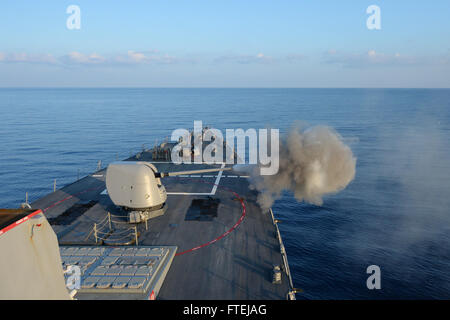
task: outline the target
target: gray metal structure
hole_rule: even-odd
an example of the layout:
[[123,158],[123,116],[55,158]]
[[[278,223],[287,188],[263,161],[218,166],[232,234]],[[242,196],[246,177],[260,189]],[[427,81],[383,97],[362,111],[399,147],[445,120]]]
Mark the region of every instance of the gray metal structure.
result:
[[[81,269],[81,283],[76,295],[76,299],[146,299],[156,297],[163,283],[175,255],[176,247],[172,246],[128,246],[124,247],[72,246],[60,246],[60,252],[64,270],[69,266],[78,265]],[[71,275],[66,273],[66,282]]]
[[[272,211],[263,212],[256,202],[257,193],[249,188],[249,178],[231,170],[221,172],[167,176],[163,182],[167,192],[166,210],[164,214],[150,219],[146,223],[130,224],[127,219],[128,213],[113,204],[107,193],[105,182],[106,169],[101,169],[96,172],[62,188],[32,203],[32,208],[42,210],[57,235],[62,252],[63,261],[67,262],[66,248],[97,247],[109,249],[113,248],[127,248],[167,247],[172,255],[163,280],[160,284],[156,298],[161,300],[182,299],[206,300],[211,299],[295,299],[286,253]],[[157,152],[145,150],[124,161],[147,161],[156,166],[159,172],[168,172],[231,167],[224,164],[173,164],[170,160],[152,159]],[[104,290],[88,289],[86,284],[74,298],[105,299]],[[128,294],[123,290],[115,298],[126,299],[148,298],[149,293]],[[275,265],[280,267],[281,281],[273,281]],[[82,280],[90,276],[95,268],[90,268]]]

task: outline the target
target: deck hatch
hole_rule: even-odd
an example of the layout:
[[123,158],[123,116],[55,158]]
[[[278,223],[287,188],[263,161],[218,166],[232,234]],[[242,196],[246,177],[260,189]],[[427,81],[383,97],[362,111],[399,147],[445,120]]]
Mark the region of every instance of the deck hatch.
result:
[[187,211],[185,219],[187,221],[195,220],[198,221],[212,221],[216,216],[217,218],[218,208],[220,203],[220,199],[216,198],[208,197],[209,198],[197,199],[193,199],[191,204]]

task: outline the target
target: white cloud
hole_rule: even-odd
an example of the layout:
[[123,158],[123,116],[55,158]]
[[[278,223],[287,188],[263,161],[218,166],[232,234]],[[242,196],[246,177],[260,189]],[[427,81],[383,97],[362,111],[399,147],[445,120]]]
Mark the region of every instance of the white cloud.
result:
[[144,53],[141,53],[132,51],[128,51],[128,57],[133,61],[138,63],[144,61],[145,61],[146,57]]
[[104,56],[96,53],[87,54],[75,51],[66,54],[59,57],[55,57],[50,54],[38,54],[16,53],[6,53],[0,52],[0,63],[27,63],[34,64],[43,63],[64,66],[88,65],[91,66],[97,65],[99,66],[103,65],[146,64],[172,64],[181,61],[175,57],[162,53],[157,50],[151,50],[139,52],[130,50],[125,54]]
[[373,66],[392,65],[390,66],[410,65],[422,63],[426,63],[428,61],[426,59],[418,57],[404,55],[399,53],[391,54],[380,53],[374,50],[370,50],[364,53],[357,53],[339,52],[335,50],[330,50],[324,54],[323,61],[330,64],[339,64],[346,67],[362,67]]
[[133,63],[138,64],[142,63],[147,64],[153,63],[162,64],[171,64],[179,61],[174,57],[167,54],[162,54],[157,50],[153,50],[138,52],[133,51],[129,50],[125,56],[123,55],[115,57],[114,61],[121,63]]
[[231,54],[218,57],[213,61],[220,63],[227,63],[250,64],[267,64],[288,62],[289,63],[295,63],[303,60],[307,57],[303,54],[295,53],[289,54],[285,56],[281,57],[276,57],[268,56],[261,52],[255,55],[241,54],[234,55],[236,54]]
[[[197,57],[189,57],[179,58],[153,49],[151,50],[139,51],[129,50],[125,53],[112,55],[101,55],[97,53],[85,53],[73,51],[58,57],[48,54],[9,53],[0,52],[0,63],[44,63],[65,66],[103,66],[126,65],[155,64],[194,63],[203,60]],[[250,64],[267,64],[285,62],[293,63],[305,59],[305,56],[297,53],[277,58],[276,58],[260,52],[252,55],[244,54],[236,54],[224,55],[213,59],[214,62],[225,63]]]
[[301,54],[290,54],[285,57],[286,61],[290,62],[291,63],[304,60],[306,57],[305,55]]
[[223,63],[221,62],[230,63],[248,64],[255,63],[270,63],[274,61],[272,57],[264,55],[263,53],[259,53],[255,55],[234,55],[234,54],[222,56],[218,58],[215,59],[215,62]]
[[94,53],[87,55],[82,53],[76,52],[70,52],[70,53],[60,58],[63,63],[70,64],[100,64],[104,63],[108,60],[102,56],[98,54]]
[[49,54],[38,54],[16,53],[8,53],[10,54],[2,53],[0,51],[0,62],[7,63],[37,63],[52,64],[56,64],[59,62],[58,61],[53,55]]

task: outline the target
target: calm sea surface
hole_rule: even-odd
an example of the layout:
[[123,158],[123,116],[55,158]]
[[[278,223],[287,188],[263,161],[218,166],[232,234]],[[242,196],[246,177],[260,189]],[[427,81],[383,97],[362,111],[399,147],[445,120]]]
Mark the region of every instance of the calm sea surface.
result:
[[[322,207],[295,202],[291,194],[285,194],[273,207],[276,216],[283,221],[280,225],[295,285],[305,291],[297,298],[316,299],[335,299],[450,298],[450,90],[320,89],[0,89],[0,207],[18,207],[28,191],[31,202],[52,191],[54,178],[60,188],[76,179],[78,170],[82,176],[94,171],[100,159],[104,165],[117,159],[122,159],[140,150],[144,144],[148,147],[168,136],[175,128],[191,128],[195,119],[220,129],[231,128],[278,128],[285,133],[296,119],[311,125],[323,124],[334,127],[351,147],[357,159],[356,179],[342,192],[325,198]],[[366,286],[366,267],[374,264],[381,268],[381,290],[368,290]]]

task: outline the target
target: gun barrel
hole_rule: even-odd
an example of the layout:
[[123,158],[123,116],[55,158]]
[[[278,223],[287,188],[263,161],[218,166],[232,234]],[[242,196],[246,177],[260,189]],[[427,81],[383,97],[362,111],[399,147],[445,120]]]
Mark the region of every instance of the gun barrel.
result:
[[161,172],[160,175],[161,178],[169,176],[175,176],[192,174],[196,174],[214,172],[225,171],[233,169],[230,167],[226,167],[228,168],[217,168],[209,169],[191,170],[187,171],[171,172]]

